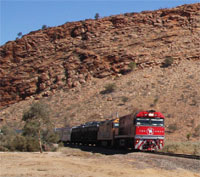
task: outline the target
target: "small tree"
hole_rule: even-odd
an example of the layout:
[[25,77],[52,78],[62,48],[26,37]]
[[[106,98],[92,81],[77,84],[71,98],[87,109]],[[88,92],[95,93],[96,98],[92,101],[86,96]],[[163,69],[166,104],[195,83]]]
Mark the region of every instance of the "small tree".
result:
[[52,136],[56,135],[52,133],[53,129],[53,127],[50,121],[49,117],[49,113],[48,106],[44,104],[40,103],[33,103],[28,111],[24,112],[22,120],[25,121],[25,126],[24,124],[23,132],[24,136],[28,136],[32,138],[37,139],[41,154],[43,151],[43,147],[42,149],[43,143],[48,143],[48,138],[49,134],[52,140],[53,139]]
[[43,30],[47,28],[47,25],[43,25],[42,27],[42,31]]
[[100,16],[99,13],[96,13],[95,16],[95,20],[98,20]]
[[20,32],[16,35],[19,37],[23,36],[22,35],[22,32]]

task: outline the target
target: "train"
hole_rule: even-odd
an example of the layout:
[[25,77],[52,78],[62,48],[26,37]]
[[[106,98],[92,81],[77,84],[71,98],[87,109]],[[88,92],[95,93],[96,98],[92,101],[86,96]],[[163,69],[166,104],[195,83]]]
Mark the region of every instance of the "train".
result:
[[78,126],[61,128],[56,130],[60,136],[60,140],[65,144],[68,143],[86,145],[93,145],[106,147],[121,148],[129,148],[137,150],[148,151],[156,151],[162,149],[164,145],[165,130],[164,123],[164,115],[160,112],[153,110],[146,111],[141,111],[134,114],[129,114],[124,116],[109,120],[88,122],[84,124]]

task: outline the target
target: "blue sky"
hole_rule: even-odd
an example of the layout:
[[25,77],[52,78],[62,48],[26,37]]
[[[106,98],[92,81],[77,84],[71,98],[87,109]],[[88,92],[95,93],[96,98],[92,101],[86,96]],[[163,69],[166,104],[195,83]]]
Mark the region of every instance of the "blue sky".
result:
[[90,19],[94,19],[95,14],[99,13],[101,17],[131,12],[140,12],[144,10],[154,10],[162,8],[166,8],[175,7],[179,5],[194,3],[200,2],[200,0],[142,0],[95,0],[91,1],[81,0],[74,0],[72,1],[64,0],[5,0],[0,0],[0,45],[4,44],[8,41],[16,39],[18,33],[20,32],[24,35],[28,33],[42,28],[42,25],[52,26],[50,27],[61,25],[67,22],[77,21],[81,20]]

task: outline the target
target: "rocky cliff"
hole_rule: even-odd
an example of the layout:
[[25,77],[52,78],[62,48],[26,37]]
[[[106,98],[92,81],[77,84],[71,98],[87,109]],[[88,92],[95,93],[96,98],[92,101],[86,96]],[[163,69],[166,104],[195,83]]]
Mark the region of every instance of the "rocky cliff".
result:
[[4,107],[9,105],[31,97],[39,98],[48,96],[55,93],[59,89],[64,88],[70,88],[79,86],[92,78],[103,78],[112,75],[116,75],[127,74],[132,69],[130,64],[134,64],[140,69],[157,65],[162,67],[165,59],[169,57],[174,59],[173,65],[179,64],[183,60],[200,60],[200,3],[195,4],[186,5],[170,9],[162,9],[155,11],[147,11],[139,13],[129,13],[122,15],[112,16],[96,20],[89,20],[67,23],[61,26],[49,28],[32,32],[15,41],[11,41],[0,47],[0,108]]

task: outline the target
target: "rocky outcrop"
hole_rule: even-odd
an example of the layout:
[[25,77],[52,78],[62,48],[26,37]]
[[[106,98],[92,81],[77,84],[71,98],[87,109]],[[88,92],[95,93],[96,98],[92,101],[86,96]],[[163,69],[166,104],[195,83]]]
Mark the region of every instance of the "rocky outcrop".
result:
[[101,78],[118,74],[126,74],[131,70],[130,63],[136,63],[138,69],[157,65],[161,66],[165,58],[170,56],[174,58],[174,64],[178,64],[181,60],[186,59],[200,60],[200,55],[199,51],[200,45],[200,3],[195,4],[186,5],[171,9],[163,9],[155,11],[147,11],[140,13],[129,13],[122,15],[112,16],[96,20],[89,20],[67,23],[60,26],[32,32],[15,41],[8,42],[4,45],[0,47],[0,108],[24,99],[29,99],[30,97],[47,96],[53,93],[58,89],[65,87],[69,88],[76,87],[88,81],[92,77]]

